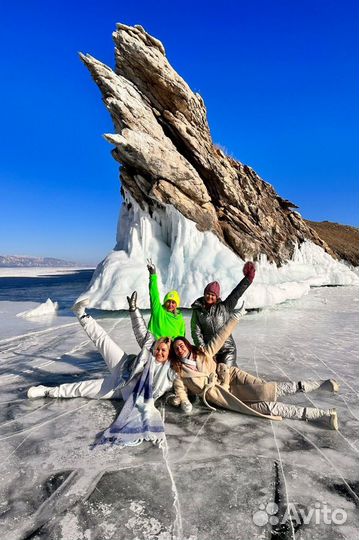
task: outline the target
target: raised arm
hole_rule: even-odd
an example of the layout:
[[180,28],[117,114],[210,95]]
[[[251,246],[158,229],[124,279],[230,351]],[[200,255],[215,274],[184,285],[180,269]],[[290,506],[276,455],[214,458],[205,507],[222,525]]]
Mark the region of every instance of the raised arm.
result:
[[129,305],[129,310],[131,321],[133,331],[137,342],[140,348],[144,348],[149,349],[152,345],[155,340],[154,336],[148,331],[146,324],[140,311],[137,307],[137,293],[138,292],[134,291],[131,296],[127,298]]
[[198,320],[198,315],[196,310],[192,310],[191,323],[191,333],[193,341],[195,345],[195,346],[200,347],[200,346],[204,347],[205,344],[203,336]]
[[158,311],[161,306],[160,295],[158,287],[158,277],[156,273],[156,267],[149,258],[147,266],[149,273],[149,289],[151,308],[151,312]]
[[147,326],[140,311],[137,307],[134,311],[130,311],[130,315],[132,327],[136,340],[140,348],[143,348],[147,332]]
[[213,337],[209,342],[204,348],[204,353],[210,356],[214,356],[219,351],[233,331],[240,319],[244,312],[239,311],[232,314],[226,323],[222,327]]
[[223,302],[224,305],[228,312],[232,312],[235,308],[237,304],[239,299],[244,293],[251,284],[255,276],[255,265],[251,262],[246,262],[243,268],[244,277]]

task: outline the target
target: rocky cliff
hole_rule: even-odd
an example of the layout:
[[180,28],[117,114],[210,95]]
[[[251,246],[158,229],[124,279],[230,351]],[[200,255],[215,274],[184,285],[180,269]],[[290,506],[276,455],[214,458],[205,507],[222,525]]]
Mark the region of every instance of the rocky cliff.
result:
[[253,169],[226,156],[221,149],[214,146],[209,129],[204,101],[198,93],[194,93],[168,62],[162,43],[150,35],[140,26],[129,27],[119,23],[113,35],[115,45],[116,69],[112,69],[89,55],[80,55],[83,61],[90,71],[103,96],[103,100],[113,120],[115,133],[105,135],[106,139],[114,145],[113,156],[121,165],[121,181],[124,193],[129,193],[142,209],[146,208],[150,213],[166,205],[171,205],[185,217],[195,222],[199,231],[211,231],[241,259],[258,258],[260,254],[266,254],[269,260],[279,264],[291,258],[295,244],[300,244],[306,239],[311,240],[333,255],[329,247],[295,210],[296,205],[280,197],[271,185],[260,178]]
[[355,227],[340,224],[327,221],[319,222],[307,221],[307,224],[313,229],[314,229],[333,251],[339,259],[342,259],[354,266],[359,266],[359,229]]

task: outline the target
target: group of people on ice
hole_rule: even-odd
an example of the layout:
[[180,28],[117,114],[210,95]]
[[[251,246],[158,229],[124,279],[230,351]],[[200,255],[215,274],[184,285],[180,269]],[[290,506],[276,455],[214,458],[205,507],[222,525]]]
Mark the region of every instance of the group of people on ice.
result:
[[214,411],[216,407],[272,420],[287,418],[316,421],[331,429],[338,430],[337,410],[298,406],[277,401],[283,396],[303,392],[307,393],[316,390],[339,391],[339,386],[335,380],[268,382],[237,367],[237,352],[232,333],[245,311],[243,305],[236,310],[239,299],[254,280],[256,268],[253,262],[244,263],[243,278],[225,300],[221,300],[220,284],[216,281],[207,284],[201,297],[192,304],[191,329],[193,344],[186,338],[186,325],[180,309],[180,297],[177,291],[168,292],[161,303],[158,285],[158,276],[154,265],[150,259],[148,263],[151,316],[148,329],[137,305],[137,292],[127,297],[132,326],[140,351],[137,355],[127,354],[85,310],[89,303],[87,299],[80,301],[73,306],[73,310],[84,330],[104,359],[110,372],[106,378],[65,384],[55,387],[36,386],[28,390],[28,398],[52,397],[59,398],[124,399],[126,408],[128,401],[133,405],[137,399],[138,411],[145,417],[144,424],[148,423],[144,405],[148,399],[155,400],[170,391],[174,392],[166,399],[173,407],[179,407],[186,415],[191,413],[195,396],[199,396],[206,407]]

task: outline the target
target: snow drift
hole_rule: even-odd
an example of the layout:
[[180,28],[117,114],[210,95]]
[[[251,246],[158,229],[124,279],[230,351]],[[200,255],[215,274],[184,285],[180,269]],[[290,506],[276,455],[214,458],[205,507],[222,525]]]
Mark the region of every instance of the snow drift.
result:
[[17,314],[17,317],[27,318],[38,317],[46,316],[55,314],[59,307],[57,302],[53,302],[49,297],[45,302],[40,304],[36,307],[30,310],[25,311]]
[[[127,309],[126,295],[137,289],[139,305],[143,308],[149,308],[147,258],[151,258],[156,265],[161,289],[163,296],[168,290],[177,289],[180,294],[182,307],[189,307],[194,300],[203,293],[204,286],[210,281],[216,280],[220,282],[222,290],[222,298],[226,297],[243,276],[242,268],[245,261],[236,255],[228,248],[211,232],[200,232],[193,221],[186,218],[170,205],[160,208],[150,213],[146,207],[142,209],[129,194],[125,194],[125,199],[119,221],[116,247],[98,266],[88,289],[79,298],[89,297],[91,307],[108,310]],[[266,256],[262,255],[257,263],[257,272],[254,284],[245,292],[246,308],[267,307],[287,300],[296,299],[308,293],[311,286],[359,284],[359,278],[345,263],[336,261],[320,247],[307,240],[299,247],[295,245],[292,259],[280,267],[268,261]]]

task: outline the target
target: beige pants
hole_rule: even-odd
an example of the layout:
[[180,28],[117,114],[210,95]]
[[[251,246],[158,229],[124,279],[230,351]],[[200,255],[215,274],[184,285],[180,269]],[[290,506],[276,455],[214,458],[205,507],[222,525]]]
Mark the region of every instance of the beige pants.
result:
[[256,403],[247,403],[248,406],[254,410],[266,415],[271,415],[280,416],[283,418],[289,418],[303,420],[313,420],[330,415],[329,409],[322,409],[310,407],[304,407],[278,402],[258,402]]

